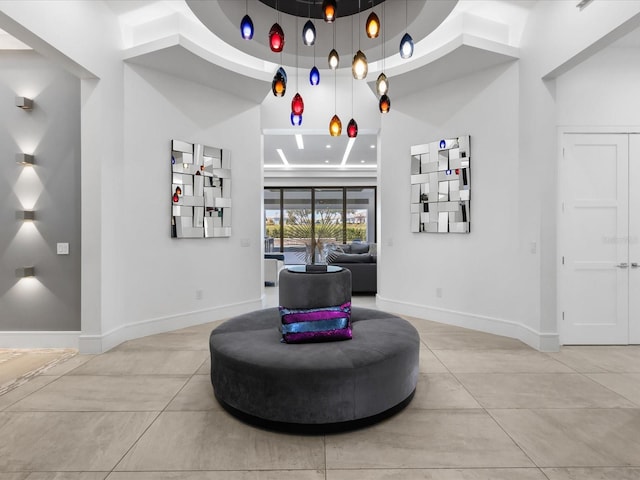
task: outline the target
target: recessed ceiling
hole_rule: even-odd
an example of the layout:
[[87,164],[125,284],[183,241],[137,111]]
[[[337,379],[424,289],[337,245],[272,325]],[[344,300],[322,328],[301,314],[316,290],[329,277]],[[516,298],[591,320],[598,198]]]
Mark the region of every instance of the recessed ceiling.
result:
[[[264,160],[265,168],[286,168],[277,150],[282,149],[291,168],[336,168],[341,166],[350,138],[345,134],[335,138],[325,134],[300,133],[304,145],[304,149],[299,149],[294,135],[289,134],[283,135],[264,135]],[[371,168],[377,168],[377,136],[373,134],[359,134],[354,140],[345,165],[346,169]]]
[[[307,17],[298,17],[280,12],[260,1],[243,2],[238,0],[221,0],[215,1],[185,0],[188,6],[199,20],[212,32],[233,47],[254,57],[292,67],[301,59],[304,65],[313,60],[315,53],[318,68],[327,68],[326,56],[334,47],[344,59],[359,49],[365,53],[370,63],[383,57],[382,39],[384,38],[386,56],[397,53],[401,38],[408,30],[416,43],[425,38],[440,25],[456,6],[459,0],[417,1],[406,1],[388,0],[376,5],[373,9],[381,19],[382,32],[376,39],[369,39],[364,33],[364,23],[371,10],[369,1],[363,0],[361,13],[348,16],[340,16],[340,3],[338,5],[336,22],[329,24],[320,19],[314,21],[317,32],[316,48],[302,44],[301,31]],[[268,33],[272,25],[277,22],[285,32],[285,45],[282,54],[273,53],[268,46]],[[254,22],[255,34],[251,41],[244,40],[239,33],[240,20],[248,12]],[[358,1],[350,1],[352,5],[358,5]]]
[[[323,0],[258,0],[261,2],[278,11],[294,16],[317,19],[323,19],[322,8]],[[386,0],[336,0],[336,10],[338,15],[342,17],[350,16],[378,5]]]

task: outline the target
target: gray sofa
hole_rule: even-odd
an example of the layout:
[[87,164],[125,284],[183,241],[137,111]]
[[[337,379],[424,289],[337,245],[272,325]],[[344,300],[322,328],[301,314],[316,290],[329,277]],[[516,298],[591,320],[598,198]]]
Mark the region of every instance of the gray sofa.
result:
[[373,294],[377,293],[377,257],[372,250],[371,245],[367,243],[354,243],[348,244],[335,245],[340,248],[336,251],[330,251],[327,256],[327,263],[331,265],[339,266],[350,270],[352,275],[352,293],[364,293]]

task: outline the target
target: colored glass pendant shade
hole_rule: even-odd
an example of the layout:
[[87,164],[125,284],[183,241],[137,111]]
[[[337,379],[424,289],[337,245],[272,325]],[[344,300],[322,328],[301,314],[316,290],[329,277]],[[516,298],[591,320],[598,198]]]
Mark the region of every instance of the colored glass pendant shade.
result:
[[335,20],[336,16],[336,0],[324,0],[322,4],[322,12],[325,22],[331,23]]
[[304,45],[310,46],[315,44],[316,36],[316,30],[314,25],[312,21],[308,20],[305,24],[303,28],[302,35]]
[[296,115],[302,115],[302,114],[304,110],[304,104],[303,99],[299,93],[296,93],[292,100],[291,105],[292,113]]
[[355,119],[352,118],[349,122],[347,126],[347,134],[349,138],[353,138],[357,137],[358,131],[358,126],[355,120]]
[[271,28],[269,32],[269,44],[272,51],[278,53],[282,51],[284,46],[285,40],[284,32],[278,23],[275,23]]
[[300,126],[302,123],[302,115],[296,115],[296,114],[292,112],[291,115],[291,124],[294,126]]
[[373,11],[368,17],[365,26],[365,30],[368,37],[373,39],[379,36],[380,30],[380,21],[377,15]]
[[240,25],[241,36],[246,40],[252,40],[254,33],[254,26],[252,20],[249,15],[245,15],[242,19]]
[[363,79],[367,76],[368,70],[368,65],[367,60],[365,54],[361,51],[359,49],[353,59],[352,66],[352,73],[354,78],[359,80]]
[[380,112],[384,114],[389,112],[391,104],[389,97],[385,94],[386,95],[382,95],[379,101],[379,108]]
[[381,96],[386,94],[388,92],[389,86],[389,82],[385,74],[381,73],[378,77],[376,81],[376,89],[377,93]]
[[317,67],[315,66],[314,65],[310,72],[309,79],[311,85],[314,86],[319,84],[320,82],[320,73]]
[[411,36],[407,33],[401,39],[399,50],[400,56],[404,59],[410,58],[413,54],[414,48],[414,43]]
[[285,70],[281,66],[274,76],[272,83],[272,92],[274,96],[281,97],[286,93],[286,86],[287,78]]
[[329,54],[328,59],[328,61],[329,67],[333,70],[337,69],[339,64],[339,57],[338,52],[334,49],[333,48]]
[[336,113],[332,118],[329,125],[329,132],[331,136],[340,136],[342,131],[342,126],[341,122],[339,118]]

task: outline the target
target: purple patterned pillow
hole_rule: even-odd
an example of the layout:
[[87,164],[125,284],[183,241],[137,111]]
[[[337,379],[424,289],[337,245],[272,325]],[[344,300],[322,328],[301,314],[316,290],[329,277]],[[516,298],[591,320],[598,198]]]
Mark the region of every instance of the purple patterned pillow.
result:
[[282,324],[280,328],[284,342],[291,343],[321,342],[339,340],[347,340],[352,338],[352,333],[350,317],[351,309],[351,302],[340,305],[322,308],[308,309],[291,309],[279,306]]

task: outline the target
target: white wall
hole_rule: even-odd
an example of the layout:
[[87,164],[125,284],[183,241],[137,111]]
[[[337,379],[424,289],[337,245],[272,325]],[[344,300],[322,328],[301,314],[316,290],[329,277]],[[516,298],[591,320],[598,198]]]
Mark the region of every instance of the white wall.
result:
[[562,126],[640,126],[640,95],[635,94],[640,81],[640,48],[611,46],[598,53],[591,58],[562,75],[556,80],[557,125]]
[[[161,330],[210,321],[261,305],[261,214],[262,180],[259,106],[216,90],[141,67],[126,65],[125,72],[124,168],[121,192],[125,207],[114,226],[122,242],[119,260],[125,270],[120,283],[126,330],[136,329],[135,323],[154,321],[157,325],[145,328]],[[170,239],[171,178],[170,173],[170,139],[183,140],[227,149],[231,152],[232,172],[232,236],[228,238],[202,239]],[[202,300],[196,300],[196,290],[202,290]]]
[[[532,331],[530,317],[518,307],[521,300],[521,278],[518,206],[518,97],[519,71],[517,62],[497,67],[394,101],[392,111],[383,119],[380,181],[381,229],[379,265],[379,305],[390,310],[482,330],[511,335],[534,344],[538,332]],[[471,135],[471,234],[440,234],[410,233],[410,146],[461,135]],[[442,288],[442,298],[436,296],[436,288]]]

